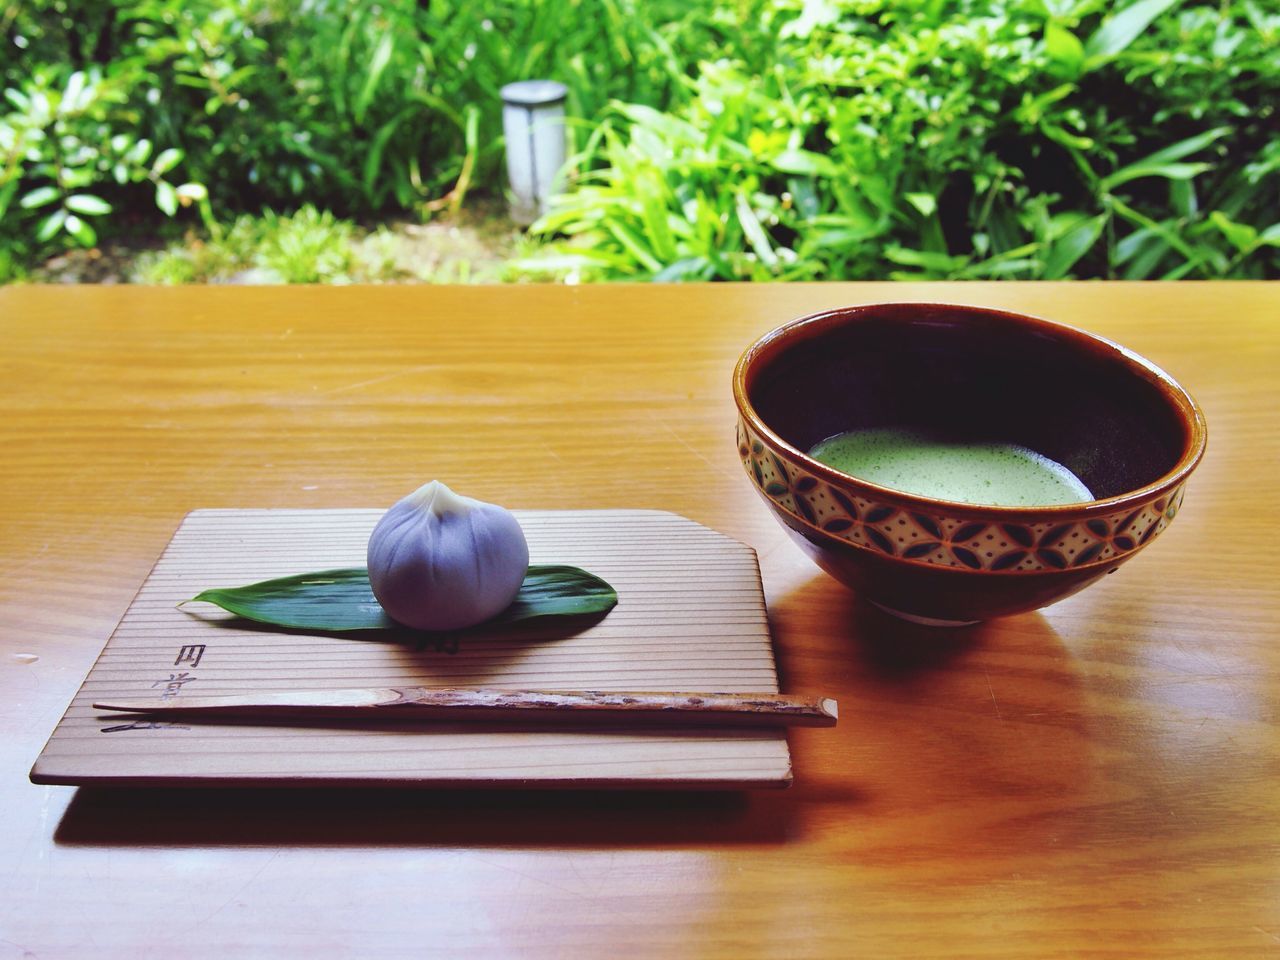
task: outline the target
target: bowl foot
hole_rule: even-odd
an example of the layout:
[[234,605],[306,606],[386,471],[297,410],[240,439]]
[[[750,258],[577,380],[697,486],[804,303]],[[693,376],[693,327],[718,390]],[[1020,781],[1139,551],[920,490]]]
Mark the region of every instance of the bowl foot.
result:
[[981,621],[975,620],[952,620],[927,617],[909,613],[895,609],[874,601],[870,601],[873,605],[894,617],[916,624],[933,627],[957,627],[968,626]]

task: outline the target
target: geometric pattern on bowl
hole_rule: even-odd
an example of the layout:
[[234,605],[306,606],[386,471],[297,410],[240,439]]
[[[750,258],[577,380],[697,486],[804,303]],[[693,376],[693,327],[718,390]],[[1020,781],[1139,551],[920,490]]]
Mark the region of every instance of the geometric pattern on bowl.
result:
[[797,520],[865,549],[913,563],[1009,573],[1053,571],[1104,563],[1127,554],[1158,536],[1173,520],[1181,506],[1185,485],[1168,494],[1118,513],[1073,522],[993,523],[856,496],[838,489],[769,451],[740,419],[738,426],[738,449],[744,467],[762,493]]

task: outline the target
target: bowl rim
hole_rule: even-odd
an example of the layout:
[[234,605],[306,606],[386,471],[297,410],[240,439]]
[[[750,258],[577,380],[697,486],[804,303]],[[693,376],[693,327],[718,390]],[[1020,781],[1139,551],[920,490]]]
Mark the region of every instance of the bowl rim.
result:
[[[1036,522],[1045,518],[1090,518],[1138,507],[1179,487],[1202,460],[1207,447],[1207,423],[1202,409],[1189,392],[1165,370],[1134,351],[1110,339],[1066,323],[1001,308],[936,301],[877,301],[831,308],[799,316],[776,327],[756,339],[741,353],[733,372],[733,394],[740,415],[752,430],[777,446],[805,470],[829,483],[860,486],[870,495],[907,504],[910,509],[956,517],[993,518],[995,522]],[[1160,390],[1190,428],[1181,454],[1174,466],[1149,484],[1111,497],[1067,504],[1016,506],[971,503],[921,495],[885,486],[838,471],[788,443],[764,422],[747,395],[747,373],[757,361],[782,348],[782,343],[806,328],[828,324],[833,325],[884,309],[913,309],[943,310],[995,318],[1036,328],[1060,340],[1078,339],[1120,361],[1129,371],[1140,376]]]

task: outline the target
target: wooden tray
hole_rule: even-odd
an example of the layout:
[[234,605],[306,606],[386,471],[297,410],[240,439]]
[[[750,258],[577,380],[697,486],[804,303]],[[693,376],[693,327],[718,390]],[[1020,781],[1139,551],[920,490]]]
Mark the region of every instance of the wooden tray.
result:
[[237,585],[310,570],[364,565],[367,538],[382,511],[351,510],[198,510],[185,518],[115,630],[30,773],[35,783],[91,785],[313,785],[704,788],[781,787],[790,783],[790,759],[784,733],[772,731],[678,730],[530,730],[443,725],[319,721],[305,724],[136,722],[95,712],[89,704],[109,699],[411,684],[432,687],[777,692],[777,678],[756,557],[752,549],[680,516],[656,511],[516,511],[530,544],[531,562],[577,564],[610,581],[618,590],[619,605],[600,621],[571,625],[533,622],[514,634],[479,631],[448,641],[405,643],[257,629],[209,605],[175,606],[205,588]]

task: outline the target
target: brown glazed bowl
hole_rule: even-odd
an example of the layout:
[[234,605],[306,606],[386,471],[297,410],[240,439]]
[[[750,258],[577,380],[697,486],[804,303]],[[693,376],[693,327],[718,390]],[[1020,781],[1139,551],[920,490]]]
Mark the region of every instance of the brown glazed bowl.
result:
[[[1114,570],[1161,534],[1178,513],[1187,479],[1205,452],[1206,426],[1200,407],[1178,383],[1148,361],[1108,340],[1050,321],[994,309],[938,304],[894,303],[839,308],[795,320],[765,335],[742,354],[734,373],[739,455],[750,478],[778,520],[820,567],[876,605],[918,623],[959,624],[1035,609],[1068,596]],[[846,430],[879,427],[916,429],[954,439],[1018,443],[1064,465],[1084,481],[1097,499],[1077,504],[1037,507],[979,506],[901,492],[836,471],[806,455],[817,442]]]

